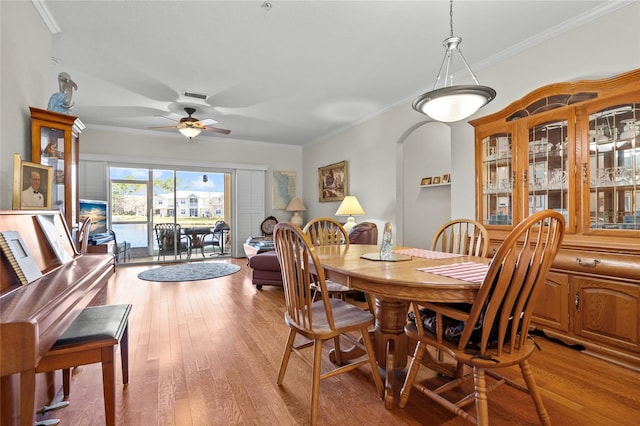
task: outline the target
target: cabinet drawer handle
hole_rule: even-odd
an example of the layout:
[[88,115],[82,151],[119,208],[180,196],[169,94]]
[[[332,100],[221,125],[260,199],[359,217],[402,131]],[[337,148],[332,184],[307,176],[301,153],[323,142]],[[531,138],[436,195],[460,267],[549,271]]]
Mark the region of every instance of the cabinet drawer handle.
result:
[[601,261],[597,259],[593,259],[591,262],[587,262],[583,261],[580,257],[576,257],[576,261],[579,265],[587,267],[596,267]]

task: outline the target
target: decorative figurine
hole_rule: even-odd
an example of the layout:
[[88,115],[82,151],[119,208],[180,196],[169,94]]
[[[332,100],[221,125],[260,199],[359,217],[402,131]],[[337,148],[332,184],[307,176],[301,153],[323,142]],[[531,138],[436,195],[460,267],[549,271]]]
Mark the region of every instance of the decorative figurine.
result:
[[380,255],[380,260],[390,260],[392,256],[391,257],[392,243],[392,227],[390,222],[386,222],[385,224],[383,236],[381,244]]
[[69,74],[65,72],[61,72],[58,76],[59,88],[59,92],[53,94],[50,99],[48,105],[48,110],[67,114],[71,114],[71,110],[74,105],[72,98],[74,89],[77,90],[78,88],[77,84],[72,80]]

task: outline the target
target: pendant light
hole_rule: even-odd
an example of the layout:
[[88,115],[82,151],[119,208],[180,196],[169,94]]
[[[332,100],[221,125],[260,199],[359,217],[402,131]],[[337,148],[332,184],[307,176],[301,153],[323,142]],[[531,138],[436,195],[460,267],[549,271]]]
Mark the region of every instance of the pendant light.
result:
[[[446,38],[443,43],[446,49],[445,55],[435,82],[433,90],[419,96],[413,103],[413,107],[416,111],[425,114],[438,121],[445,122],[452,122],[461,120],[470,116],[496,97],[496,91],[489,87],[480,85],[475,75],[459,49],[462,38],[453,36],[453,0],[450,0],[450,37]],[[452,71],[451,64],[453,57],[457,52],[474,81],[476,85],[453,85],[453,76],[448,77]],[[438,88],[438,82],[444,81],[443,87]]]

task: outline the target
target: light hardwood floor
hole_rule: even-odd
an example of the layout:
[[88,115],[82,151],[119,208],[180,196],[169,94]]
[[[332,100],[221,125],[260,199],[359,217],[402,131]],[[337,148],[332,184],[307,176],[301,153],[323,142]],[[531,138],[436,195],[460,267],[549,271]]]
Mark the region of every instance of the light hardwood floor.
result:
[[[130,383],[125,388],[122,384],[119,360],[117,370],[117,425],[308,425],[311,385],[310,368],[296,356],[292,356],[282,388],[275,383],[288,330],[283,320],[284,294],[280,288],[266,287],[260,292],[251,284],[251,274],[244,259],[224,259],[243,267],[237,274],[213,280],[175,283],[156,283],[138,280],[137,274],[150,266],[119,266],[106,291],[97,300],[101,303],[132,303],[133,308],[130,318]],[[532,356],[531,365],[546,407],[554,425],[636,425],[640,416],[640,374],[599,360],[542,338],[537,338],[542,350]],[[318,425],[464,425],[463,421],[417,394],[412,394],[406,408],[385,409],[383,401],[377,397],[368,367],[325,380],[321,384]],[[100,366],[96,364],[74,369],[69,407],[38,418],[58,418],[66,425],[104,425],[104,416]],[[536,413],[529,396],[503,385],[489,395],[490,417],[494,425],[538,425]],[[421,380],[439,380],[429,376],[423,367]],[[517,377],[518,371],[511,369],[508,376]],[[326,344],[325,354],[333,345]]]

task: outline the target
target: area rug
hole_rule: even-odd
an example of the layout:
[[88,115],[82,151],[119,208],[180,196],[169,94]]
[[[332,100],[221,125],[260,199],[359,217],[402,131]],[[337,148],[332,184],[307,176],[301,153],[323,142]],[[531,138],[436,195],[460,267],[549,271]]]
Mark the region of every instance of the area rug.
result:
[[210,263],[200,262],[202,263],[191,263],[160,267],[155,268],[144,271],[138,274],[138,278],[145,281],[166,282],[175,282],[186,281],[205,280],[212,279],[232,274],[240,270],[240,266],[234,264],[218,262]]

